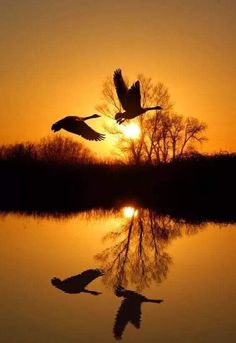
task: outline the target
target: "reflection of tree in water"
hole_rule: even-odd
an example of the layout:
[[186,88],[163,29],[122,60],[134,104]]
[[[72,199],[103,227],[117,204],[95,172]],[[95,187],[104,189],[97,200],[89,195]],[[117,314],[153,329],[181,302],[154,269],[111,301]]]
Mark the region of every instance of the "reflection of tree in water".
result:
[[161,216],[151,210],[143,209],[137,211],[133,211],[133,215],[129,218],[125,218],[123,223],[119,231],[108,233],[103,239],[107,241],[112,241],[112,245],[94,257],[101,263],[101,267],[107,271],[104,277],[105,283],[112,286],[120,284],[125,286],[129,283],[134,284],[140,290],[150,286],[152,281],[161,282],[167,277],[169,267],[172,262],[172,258],[165,250],[168,244],[174,239],[183,235],[183,233],[189,234],[194,233],[201,226],[191,225],[186,225],[184,221],[175,221],[168,216]]

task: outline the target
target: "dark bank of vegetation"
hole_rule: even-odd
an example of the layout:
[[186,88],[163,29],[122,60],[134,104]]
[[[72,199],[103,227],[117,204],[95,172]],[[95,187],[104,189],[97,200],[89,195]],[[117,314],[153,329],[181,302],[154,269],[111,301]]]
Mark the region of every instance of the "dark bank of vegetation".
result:
[[47,139],[37,144],[19,144],[0,148],[0,211],[73,212],[94,208],[110,208],[121,203],[133,202],[140,206],[152,208],[162,213],[168,213],[173,216],[199,220],[235,221],[236,217],[235,204],[235,196],[236,154],[201,155],[196,154],[167,163],[134,165],[114,164],[107,164],[96,161],[90,152],[79,143],[60,137],[52,139]]
[[196,118],[184,116],[175,112],[168,90],[163,83],[154,84],[150,78],[139,75],[141,89],[142,107],[148,107],[154,104],[161,105],[162,110],[150,112],[133,120],[141,129],[139,137],[133,138],[127,138],[122,131],[122,126],[116,125],[114,118],[115,113],[122,110],[114,88],[112,77],[108,78],[104,84],[102,91],[102,102],[97,108],[99,112],[107,116],[107,124],[106,128],[109,134],[117,136],[117,146],[112,161],[102,162],[96,157],[82,144],[75,140],[58,135],[41,140],[38,144],[27,143],[4,146],[0,146],[0,211],[12,211],[70,213],[95,208],[108,209],[112,207],[133,202],[139,206],[153,209],[163,214],[169,214],[175,217],[183,217],[194,221],[199,220],[236,221],[235,198],[236,154],[223,153],[212,155],[202,155],[198,153],[198,146],[206,140],[205,133],[207,126]]

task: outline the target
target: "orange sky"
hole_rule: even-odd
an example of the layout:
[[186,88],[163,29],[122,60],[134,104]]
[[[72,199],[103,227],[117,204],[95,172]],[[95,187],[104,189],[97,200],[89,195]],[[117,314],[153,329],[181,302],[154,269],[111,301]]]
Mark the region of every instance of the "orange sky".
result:
[[[162,81],[169,89],[177,111],[187,116],[194,116],[207,123],[209,141],[205,146],[205,151],[236,150],[236,104],[235,99],[236,77],[236,2],[232,0],[200,0],[196,1],[180,0],[101,0],[97,1],[91,0],[14,0],[0,2],[0,76],[0,106],[1,112],[0,143],[13,143],[17,141],[37,140],[44,136],[53,134],[50,130],[51,123],[69,114],[87,115],[96,112],[95,107],[100,101],[102,83],[107,76],[112,74],[115,68],[120,67],[130,80],[135,80],[136,75],[141,72],[155,81]],[[109,153],[109,136],[104,143],[86,143],[99,152]],[[90,124],[102,132],[102,120],[96,119]]]

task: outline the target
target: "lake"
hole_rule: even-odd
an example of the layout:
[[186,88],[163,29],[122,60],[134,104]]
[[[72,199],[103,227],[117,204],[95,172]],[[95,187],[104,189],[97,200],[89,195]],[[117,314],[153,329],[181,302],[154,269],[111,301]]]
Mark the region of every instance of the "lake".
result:
[[[94,342],[110,342],[120,339],[125,342],[236,342],[236,267],[236,225],[232,223],[194,222],[190,223],[183,220],[175,220],[168,216],[161,215],[148,209],[135,208],[128,204],[127,206],[109,211],[100,210],[68,215],[4,213],[0,214],[1,256],[1,342],[6,343],[18,342],[31,343],[51,342],[55,343]],[[103,293],[96,296],[82,292],[78,294],[69,294],[54,286],[51,281],[53,277],[65,279],[87,270],[100,268],[106,273],[88,284],[87,289]],[[133,295],[132,301],[116,296],[113,291],[117,285],[144,295],[147,299],[162,299],[163,303],[154,303],[140,300],[141,296],[131,292],[126,294]]]

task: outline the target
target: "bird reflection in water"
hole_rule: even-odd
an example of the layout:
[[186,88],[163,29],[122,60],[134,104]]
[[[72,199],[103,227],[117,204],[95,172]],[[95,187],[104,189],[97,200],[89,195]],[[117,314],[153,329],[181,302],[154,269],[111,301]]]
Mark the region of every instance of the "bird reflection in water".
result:
[[104,275],[104,274],[103,270],[99,269],[88,269],[80,274],[61,280],[60,279],[55,277],[51,279],[51,282],[53,286],[63,291],[63,292],[71,294],[86,293],[93,295],[97,295],[101,294],[101,292],[93,291],[86,289],[85,287],[94,280],[100,276]]
[[119,308],[115,319],[115,323],[113,329],[114,339],[120,340],[128,323],[130,322],[133,325],[139,330],[141,323],[141,314],[142,316],[141,308],[142,302],[160,303],[164,301],[160,299],[148,299],[143,295],[138,293],[131,290],[128,290],[119,285],[115,289],[115,295],[118,297],[123,297],[125,298],[122,302]]

